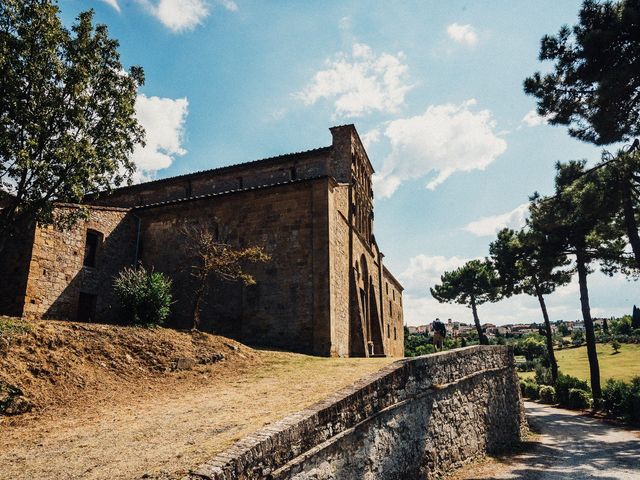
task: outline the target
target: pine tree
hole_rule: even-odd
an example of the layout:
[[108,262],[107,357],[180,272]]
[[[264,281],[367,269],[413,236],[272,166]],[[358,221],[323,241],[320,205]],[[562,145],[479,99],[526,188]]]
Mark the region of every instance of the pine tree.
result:
[[500,296],[500,292],[498,280],[494,267],[490,261],[486,260],[471,260],[458,269],[444,273],[441,277],[441,284],[437,285],[430,289],[431,295],[441,303],[456,303],[465,305],[471,309],[478,336],[481,344],[488,344],[488,339],[482,330],[478,314],[477,307],[486,302],[495,302]]
[[544,296],[553,293],[558,286],[565,285],[570,282],[573,271],[567,268],[570,262],[564,253],[555,251],[553,247],[546,242],[545,235],[528,227],[516,233],[510,229],[504,229],[499,232],[497,238],[490,246],[490,254],[498,272],[502,289],[505,296],[522,293],[536,297],[540,305],[545,326],[543,330],[546,338],[547,353],[554,381],[558,376],[558,368],[553,348],[553,340],[550,321]]
[[624,249],[625,245],[624,236],[611,219],[611,212],[607,209],[609,205],[604,199],[607,192],[599,175],[585,175],[584,161],[574,161],[564,164],[557,164],[557,172],[555,182],[555,193],[553,197],[542,198],[535,194],[532,200],[530,225],[533,229],[542,233],[551,249],[555,250],[558,254],[571,255],[574,259],[579,281],[582,316],[584,320],[592,390],[595,399],[601,398],[600,374],[595,342],[595,335],[588,294],[588,275],[591,271],[592,263],[599,262],[604,272],[611,274],[625,261]]

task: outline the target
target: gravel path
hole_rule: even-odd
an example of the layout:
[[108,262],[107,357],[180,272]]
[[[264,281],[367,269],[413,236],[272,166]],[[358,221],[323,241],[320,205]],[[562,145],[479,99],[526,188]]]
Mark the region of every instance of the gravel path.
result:
[[593,479],[640,479],[640,432],[622,429],[583,415],[577,412],[560,409],[529,402],[525,402],[528,420],[533,430],[539,433],[532,449],[509,460],[504,470],[488,476],[465,476],[465,478],[547,480],[595,478]]

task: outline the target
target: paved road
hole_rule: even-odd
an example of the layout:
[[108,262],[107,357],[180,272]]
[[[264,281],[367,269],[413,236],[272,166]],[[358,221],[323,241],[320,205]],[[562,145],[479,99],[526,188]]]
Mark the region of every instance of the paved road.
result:
[[550,480],[595,478],[593,479],[640,479],[640,433],[619,428],[568,410],[559,409],[525,401],[528,420],[533,429],[540,434],[536,439],[538,444],[530,451],[514,458],[506,470],[488,478],[502,479]]

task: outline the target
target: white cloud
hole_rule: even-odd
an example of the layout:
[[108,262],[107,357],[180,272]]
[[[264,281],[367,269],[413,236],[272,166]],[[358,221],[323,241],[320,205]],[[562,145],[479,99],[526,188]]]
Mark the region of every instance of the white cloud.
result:
[[146,147],[137,146],[133,153],[132,158],[137,167],[135,181],[143,181],[153,179],[157,171],[169,167],[176,156],[184,156],[187,152],[182,146],[185,120],[188,112],[188,102],[186,98],[174,99],[169,98],[149,97],[139,94],[136,101],[136,114],[139,121],[146,130]]
[[226,9],[231,12],[235,12],[238,10],[238,6],[236,2],[232,0],[220,0],[220,4]]
[[404,181],[421,178],[435,172],[435,178],[428,182],[426,188],[433,189],[454,173],[462,171],[483,170],[507,149],[507,143],[495,133],[496,125],[490,110],[472,111],[476,101],[472,99],[459,105],[449,104],[429,106],[424,114],[408,118],[391,121],[387,126],[384,134],[390,142],[392,152],[385,158],[381,171],[374,176],[374,186],[377,194],[382,197],[390,197]]
[[465,45],[471,47],[475,46],[478,42],[478,36],[473,27],[469,24],[461,25],[457,23],[453,23],[447,27],[447,33],[449,37],[457,43]]
[[536,127],[548,123],[549,116],[542,116],[538,114],[536,110],[528,111],[522,119],[522,122],[529,127]]
[[507,213],[491,216],[481,218],[468,224],[464,229],[469,232],[477,236],[493,236],[500,230],[504,228],[511,228],[515,230],[519,229],[524,226],[529,213],[529,203],[524,203]]
[[209,6],[205,0],[158,0],[154,1],[148,0],[138,0],[145,8],[163,24],[168,28],[175,33],[192,30],[197,26],[202,23],[209,13]]
[[384,53],[376,55],[368,45],[354,44],[351,54],[343,52],[326,61],[326,69],[317,72],[309,85],[294,95],[308,105],[312,105],[321,99],[330,99],[334,101],[335,115],[340,116],[358,117],[374,111],[385,112],[396,112],[404,102],[406,93],[413,87],[405,82],[407,67],[403,62],[404,57],[402,53],[395,55]]
[[369,149],[371,145],[380,141],[380,137],[381,133],[378,127],[371,130],[361,135],[361,140],[365,148],[365,149]]
[[119,5],[118,0],[101,0],[105,3],[109,5],[116,10],[116,11],[121,12],[121,9]]
[[457,257],[431,256],[420,254],[410,259],[408,267],[399,275],[400,280],[407,292],[412,293],[427,291],[436,284],[440,282],[440,277],[444,272],[456,269],[460,267],[470,259]]

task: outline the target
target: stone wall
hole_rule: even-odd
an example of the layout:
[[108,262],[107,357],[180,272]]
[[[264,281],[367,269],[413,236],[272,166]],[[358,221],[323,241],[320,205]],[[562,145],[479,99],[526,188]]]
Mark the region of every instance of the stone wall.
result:
[[235,165],[154,181],[117,189],[111,193],[92,200],[93,203],[112,206],[129,207],[145,205],[198,196],[237,190],[329,175],[330,147],[323,148]]
[[504,346],[475,346],[396,362],[309,408],[273,424],[240,441],[226,451],[195,469],[185,480],[236,480],[269,478],[273,480],[376,479],[412,479],[437,478],[446,472],[488,452],[495,453],[515,445],[520,439],[524,418],[512,351]]
[[[136,221],[126,210],[106,207],[91,207],[87,220],[81,220],[68,230],[60,231],[52,226],[36,227],[33,241],[23,315],[28,318],[44,318],[77,320],[78,311],[81,293],[95,297],[95,317],[92,321],[116,321],[117,310],[112,292],[112,284],[115,276],[122,268],[134,264],[136,231]],[[85,244],[88,229],[99,234],[94,266],[84,266]],[[61,206],[60,209],[78,208],[74,206]]]
[[265,345],[306,353],[329,356],[331,347],[328,301],[329,280],[327,200],[330,178],[320,178],[197,199],[193,199],[135,210],[142,220],[140,255],[145,264],[169,275],[173,280],[174,304],[172,308],[171,325],[190,329],[193,315],[193,279],[189,268],[193,261],[186,247],[188,241],[182,230],[184,226],[207,226],[218,233],[220,241],[239,246],[262,246],[272,258],[268,263],[247,266],[247,271],[255,277],[257,284],[247,287],[234,283],[212,280],[202,311],[202,329],[230,336],[247,343]]
[[387,351],[389,356],[404,356],[404,324],[402,298],[403,287],[387,269],[383,265],[383,299],[382,304],[384,329],[384,333]]

